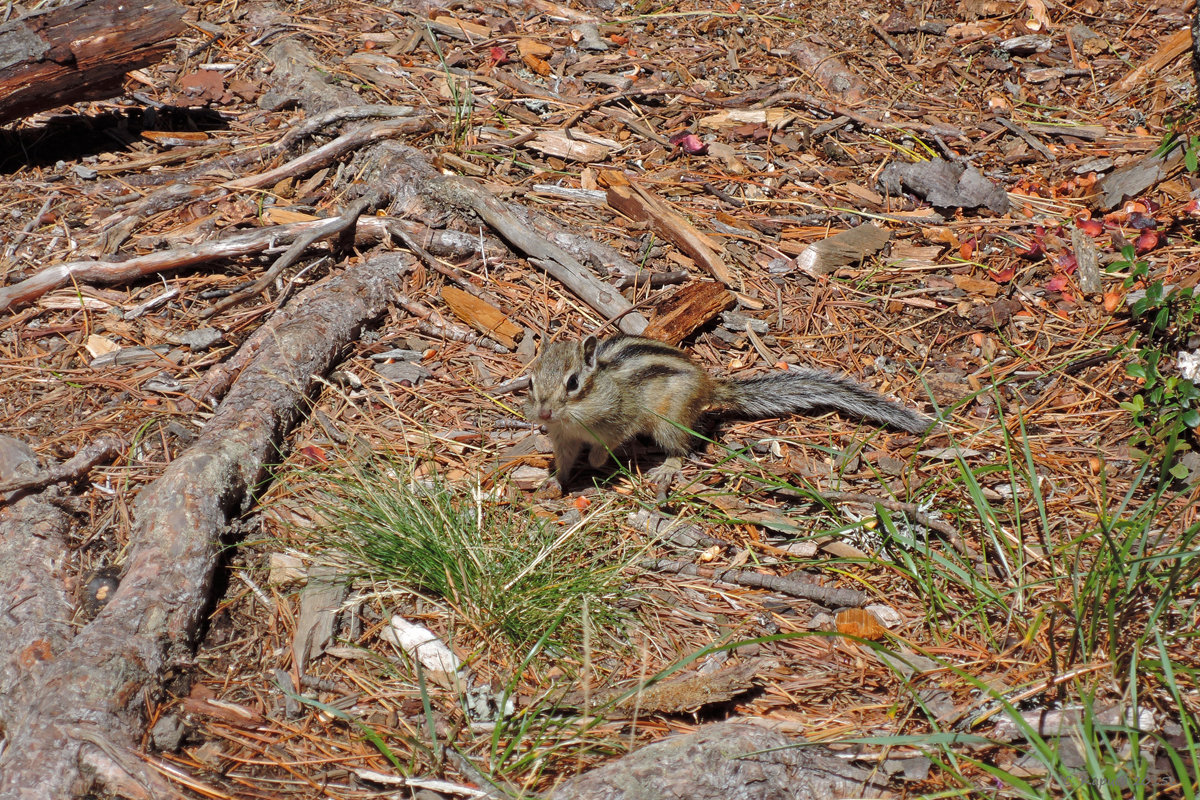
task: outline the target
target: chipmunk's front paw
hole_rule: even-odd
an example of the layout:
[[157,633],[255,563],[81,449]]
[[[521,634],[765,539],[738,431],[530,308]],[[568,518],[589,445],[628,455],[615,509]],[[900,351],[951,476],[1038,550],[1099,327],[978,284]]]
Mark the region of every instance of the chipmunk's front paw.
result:
[[682,460],[678,457],[669,457],[661,465],[650,470],[646,473],[648,480],[655,485],[657,500],[664,500],[675,481],[681,476]]

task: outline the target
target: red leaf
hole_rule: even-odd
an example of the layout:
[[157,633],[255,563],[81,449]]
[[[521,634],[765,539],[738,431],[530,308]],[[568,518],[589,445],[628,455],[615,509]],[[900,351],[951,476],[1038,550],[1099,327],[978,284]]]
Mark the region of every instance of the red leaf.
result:
[[1135,252],[1139,255],[1146,253],[1154,249],[1159,244],[1160,234],[1155,230],[1144,230],[1138,237],[1135,242]]
[[300,453],[308,459],[318,463],[327,463],[328,459],[324,450],[314,445],[308,445],[300,448]]
[[1027,249],[1018,251],[1017,255],[1030,260],[1035,260],[1041,257],[1045,254],[1043,244],[1039,239],[1031,242]]
[[1012,280],[1015,275],[1015,267],[1009,266],[997,272],[988,271],[989,277],[994,281],[998,283],[1006,283]]
[[1045,286],[1045,290],[1053,292],[1061,292],[1070,284],[1067,276],[1059,274],[1054,276]]
[[696,155],[704,155],[707,151],[707,144],[702,141],[699,137],[691,133],[682,133],[673,135],[669,141],[674,145],[682,149],[689,154]]

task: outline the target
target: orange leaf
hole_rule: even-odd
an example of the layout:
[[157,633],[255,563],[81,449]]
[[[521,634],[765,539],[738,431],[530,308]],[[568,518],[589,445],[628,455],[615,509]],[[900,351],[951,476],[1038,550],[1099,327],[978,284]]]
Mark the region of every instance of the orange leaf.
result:
[[839,613],[836,618],[837,631],[840,633],[870,640],[878,640],[884,637],[886,630],[878,621],[870,611],[858,608],[851,608]]

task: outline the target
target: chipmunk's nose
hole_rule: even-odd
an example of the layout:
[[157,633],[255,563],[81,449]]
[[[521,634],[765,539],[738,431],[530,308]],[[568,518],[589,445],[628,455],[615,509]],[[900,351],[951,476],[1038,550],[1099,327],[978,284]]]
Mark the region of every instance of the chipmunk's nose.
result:
[[552,417],[551,409],[544,407],[538,409],[538,418],[543,421],[549,421]]

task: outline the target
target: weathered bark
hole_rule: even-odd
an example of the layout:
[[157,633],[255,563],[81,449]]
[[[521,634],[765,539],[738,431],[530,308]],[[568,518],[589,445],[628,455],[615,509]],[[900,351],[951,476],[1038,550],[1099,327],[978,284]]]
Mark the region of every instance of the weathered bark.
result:
[[[0,603],[4,604],[0,618],[0,718],[7,719],[12,710],[10,700],[19,675],[37,663],[56,657],[70,638],[71,595],[65,579],[66,535],[69,524],[69,517],[39,494],[14,499],[15,492],[4,499],[6,504],[0,511]],[[0,437],[0,477],[7,482],[34,476],[39,472],[34,452],[24,443],[9,437]]]
[[81,0],[70,5],[24,17],[0,27],[0,124],[42,110],[81,101],[121,95],[124,76],[126,72],[158,62],[174,45],[173,37],[183,29],[182,8],[170,0]]
[[229,520],[247,508],[268,464],[278,460],[282,437],[298,418],[314,376],[328,371],[365,322],[381,314],[410,262],[407,255],[388,253],[308,289],[287,311],[287,321],[277,326],[272,339],[240,376],[197,442],[138,495],[129,557],[121,584],[100,614],[48,660],[13,664],[14,684],[0,702],[8,742],[0,761],[0,798],[64,798],[86,792],[95,781],[132,796],[152,796],[164,790],[161,781],[133,754],[142,729],[147,702],[159,695],[163,680],[190,662],[196,633],[208,600],[222,535]]
[[691,800],[829,800],[847,797],[881,797],[885,791],[884,782],[873,779],[873,773],[853,765],[822,746],[788,747],[792,743],[779,733],[752,725],[725,723],[705,727],[694,733],[670,737],[645,747],[621,759],[565,781],[552,792],[549,800],[672,800],[685,797]]

